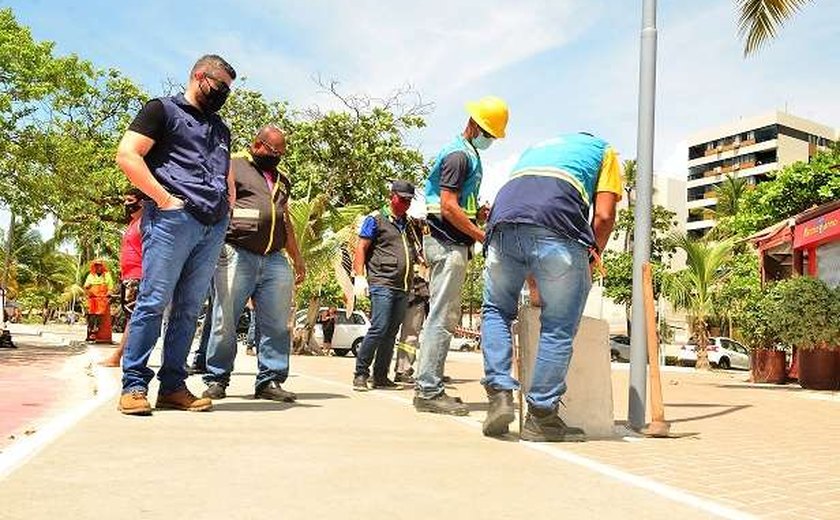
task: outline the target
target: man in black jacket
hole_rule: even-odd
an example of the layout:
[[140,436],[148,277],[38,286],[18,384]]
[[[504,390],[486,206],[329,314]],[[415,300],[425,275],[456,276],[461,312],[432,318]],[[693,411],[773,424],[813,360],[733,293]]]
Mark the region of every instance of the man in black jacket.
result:
[[[214,278],[214,301],[212,330],[207,353],[207,373],[204,378],[208,386],[203,396],[213,399],[225,398],[236,354],[236,325],[248,298],[252,297],[255,304],[255,317],[262,336],[258,351],[258,371],[255,387],[255,398],[292,402],[297,397],[280,386],[288,377],[290,345],[289,317],[291,309],[293,285],[303,282],[305,267],[297,245],[287,206],[291,186],[289,180],[276,168],[285,150],[285,135],[277,127],[267,126],[260,130],[248,151],[232,156],[231,174],[235,180],[236,197],[231,219]],[[294,265],[293,275],[288,256]]]
[[361,227],[353,264],[355,295],[360,296],[369,289],[371,304],[371,326],[366,334],[358,353],[353,382],[354,391],[367,391],[371,364],[375,358],[373,373],[373,388],[393,389],[400,387],[387,377],[393,352],[396,334],[404,318],[413,276],[413,268],[416,254],[417,230],[413,222],[406,214],[414,194],[414,186],[407,181],[397,180],[392,183],[389,208],[367,216]]

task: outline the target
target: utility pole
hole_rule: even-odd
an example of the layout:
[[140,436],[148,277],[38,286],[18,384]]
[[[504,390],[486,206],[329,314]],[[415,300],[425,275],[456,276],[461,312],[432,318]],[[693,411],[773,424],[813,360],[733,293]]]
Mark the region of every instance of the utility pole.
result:
[[632,322],[628,418],[629,425],[635,430],[641,430],[645,425],[646,414],[647,356],[645,312],[642,268],[650,257],[653,158],[654,154],[657,32],[656,25],[656,0],[643,0],[643,11],[641,35],[637,148],[637,168],[633,257]]

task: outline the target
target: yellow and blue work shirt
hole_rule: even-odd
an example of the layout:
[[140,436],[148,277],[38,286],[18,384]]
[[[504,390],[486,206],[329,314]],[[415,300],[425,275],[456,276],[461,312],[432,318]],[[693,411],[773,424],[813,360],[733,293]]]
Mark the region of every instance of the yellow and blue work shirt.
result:
[[579,242],[588,247],[594,246],[595,242],[590,222],[590,210],[597,192],[608,192],[617,194],[620,200],[622,193],[621,168],[617,154],[604,140],[585,133],[563,135],[534,145],[523,153],[507,181],[497,195],[488,220],[488,238],[492,233],[492,229],[495,225],[506,222],[532,224],[547,228],[562,236]]

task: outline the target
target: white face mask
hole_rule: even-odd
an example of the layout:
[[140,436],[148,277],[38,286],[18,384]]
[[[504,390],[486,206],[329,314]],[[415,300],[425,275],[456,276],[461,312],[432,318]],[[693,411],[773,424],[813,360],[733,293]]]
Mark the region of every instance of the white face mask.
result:
[[495,140],[494,138],[490,138],[483,135],[480,135],[472,139],[472,143],[475,148],[479,150],[486,150],[492,145]]

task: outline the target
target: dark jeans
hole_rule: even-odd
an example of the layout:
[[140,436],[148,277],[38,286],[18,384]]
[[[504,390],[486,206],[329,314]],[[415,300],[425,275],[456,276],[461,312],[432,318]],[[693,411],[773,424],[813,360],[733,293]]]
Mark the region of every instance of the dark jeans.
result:
[[370,286],[371,310],[371,326],[365,336],[357,357],[355,375],[369,376],[369,369],[375,355],[373,374],[374,381],[383,380],[387,378],[395,344],[396,335],[403,320],[407,305],[408,296],[407,292],[380,286]]

